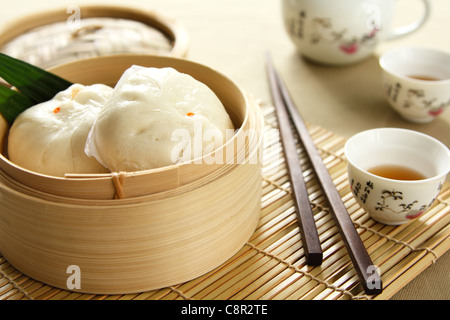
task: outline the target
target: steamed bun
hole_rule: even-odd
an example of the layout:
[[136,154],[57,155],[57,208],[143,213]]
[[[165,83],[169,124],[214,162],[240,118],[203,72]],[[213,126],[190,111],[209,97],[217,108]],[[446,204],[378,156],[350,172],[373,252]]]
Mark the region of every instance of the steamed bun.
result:
[[99,114],[90,132],[86,146],[86,153],[97,158],[97,160],[112,171],[137,171],[161,167],[197,158],[198,154],[193,146],[196,135],[206,134],[211,140],[203,141],[200,152],[200,156],[224,144],[227,135],[226,130],[234,130],[234,126],[222,103],[211,89],[201,82],[188,75],[169,67],[163,68],[148,68],[137,66],[133,66],[126,70],[117,84],[111,97]]
[[102,107],[108,100],[114,88],[99,84],[88,86],[74,84],[65,90],[60,92],[52,99],[29,108],[18,116],[11,127],[8,139],[8,153],[10,160],[16,164],[32,171],[55,176],[63,176],[67,173],[100,173],[109,171],[94,158],[87,156],[84,151],[87,137],[94,121]]

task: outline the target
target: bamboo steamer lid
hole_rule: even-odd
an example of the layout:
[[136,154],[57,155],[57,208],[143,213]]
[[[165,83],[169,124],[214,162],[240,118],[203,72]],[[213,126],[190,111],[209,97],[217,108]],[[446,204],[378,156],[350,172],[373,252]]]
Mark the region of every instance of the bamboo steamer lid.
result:
[[[223,162],[209,164],[205,161],[211,154],[190,163],[133,173],[114,173],[108,175],[56,178],[28,171],[11,163],[5,154],[0,155],[0,251],[13,266],[28,276],[55,287],[88,293],[103,294],[119,294],[141,292],[173,285],[193,279],[221,265],[241,248],[253,233],[259,220],[261,193],[261,163],[263,119],[259,106],[230,79],[206,66],[181,58],[139,55],[115,55],[76,61],[53,68],[53,72],[71,81],[85,84],[102,83],[113,85],[124,71],[133,64],[156,67],[171,67],[191,75],[209,86],[224,104],[238,130],[223,148]],[[74,265],[80,268],[81,289],[67,287],[68,268]],[[8,128],[2,118],[0,122],[1,144],[5,146]],[[118,199],[113,179],[120,180],[123,197]]]
[[131,53],[136,54],[166,55],[180,57],[186,56],[189,44],[189,35],[183,24],[160,13],[139,8],[115,6],[95,5],[73,6],[42,12],[22,17],[0,28],[0,51],[16,58],[44,68],[81,59],[106,55]]

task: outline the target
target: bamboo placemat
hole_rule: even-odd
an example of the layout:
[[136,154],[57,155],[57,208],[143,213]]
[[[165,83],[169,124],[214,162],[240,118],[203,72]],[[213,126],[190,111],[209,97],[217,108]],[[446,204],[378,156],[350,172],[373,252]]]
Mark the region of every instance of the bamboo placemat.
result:
[[268,300],[295,299],[388,299],[447,251],[450,247],[450,184],[446,183],[433,207],[420,218],[402,226],[389,226],[378,223],[371,219],[353,198],[348,185],[344,149],[345,139],[316,125],[308,124],[308,128],[338,189],[356,227],[373,261],[380,269],[384,288],[382,293],[376,296],[365,295],[342,240],[335,225],[317,180],[299,144],[299,152],[321,242],[325,259],[320,267],[310,267],[305,264],[305,258],[290,191],[290,187],[283,156],[273,106],[262,104],[266,124],[264,153],[262,210],[259,224],[254,234],[238,253],[220,267],[196,279],[175,286],[142,293],[122,295],[97,295],[76,293],[52,287],[34,280],[19,272],[0,255],[0,299],[18,300],[23,299],[48,300],[65,299],[102,299],[117,300],[121,299],[156,300],[183,299],[235,300],[254,299]]

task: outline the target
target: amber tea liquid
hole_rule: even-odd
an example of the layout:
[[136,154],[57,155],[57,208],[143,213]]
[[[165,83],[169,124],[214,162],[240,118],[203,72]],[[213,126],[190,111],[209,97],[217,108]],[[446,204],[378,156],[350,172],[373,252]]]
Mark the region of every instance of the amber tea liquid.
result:
[[429,81],[438,81],[443,80],[438,78],[428,76],[420,75],[411,75],[408,77],[415,79]]
[[404,166],[394,165],[380,165],[367,170],[371,173],[385,178],[397,180],[422,180],[427,178],[424,175],[417,171]]

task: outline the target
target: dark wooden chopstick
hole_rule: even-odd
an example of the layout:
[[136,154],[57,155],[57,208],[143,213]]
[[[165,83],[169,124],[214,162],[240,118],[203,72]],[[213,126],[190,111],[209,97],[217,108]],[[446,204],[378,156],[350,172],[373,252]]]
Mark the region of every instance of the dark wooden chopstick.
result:
[[283,98],[279,90],[275,73],[272,65],[268,63],[268,74],[276,111],[284,153],[287,164],[287,169],[290,179],[293,198],[297,216],[297,220],[299,227],[305,252],[306,264],[314,266],[321,265],[323,256],[319,237],[317,231],[311,205],[308,196],[306,184],[303,177],[303,171],[301,167],[294,134],[291,129],[290,118],[286,108],[283,107]]
[[[302,143],[323,190],[328,200],[334,220],[337,226],[366,294],[372,295],[382,293],[382,281],[361,239],[335,186],[309,133],[303,120],[278,72],[274,68],[270,55],[268,53],[266,58],[269,77],[277,109],[285,109],[285,113],[288,113]],[[282,137],[281,130],[280,126],[280,134]]]

